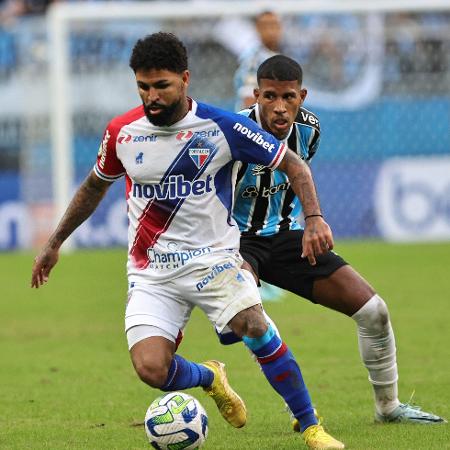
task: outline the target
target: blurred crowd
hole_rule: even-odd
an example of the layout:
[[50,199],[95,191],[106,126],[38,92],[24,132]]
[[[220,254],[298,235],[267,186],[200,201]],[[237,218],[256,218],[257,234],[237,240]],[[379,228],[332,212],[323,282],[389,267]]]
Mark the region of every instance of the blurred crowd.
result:
[[46,11],[49,5],[53,0],[0,0],[0,23],[2,27],[10,25],[24,17],[35,15],[45,14]]
[[[430,92],[446,90],[448,82],[450,46],[448,32],[450,21],[450,13],[432,12],[426,13],[399,13],[382,16],[349,14],[330,15],[320,14],[278,18],[269,20],[267,15],[262,19],[266,23],[259,24],[258,20],[238,20],[218,21],[214,32],[201,26],[189,28],[181,25],[181,37],[187,42],[196,39],[202,41],[202,46],[211,48],[220,56],[219,60],[235,61],[230,69],[233,73],[238,65],[247,64],[253,71],[255,66],[248,61],[259,51],[263,56],[282,51],[302,63],[308,81],[319,88],[329,90],[343,90],[363,78],[362,71],[373,63],[380,71],[385,90],[392,84],[402,83],[407,91],[416,85],[407,81],[413,77],[436,76],[425,90]],[[0,80],[9,77],[23,60],[45,60],[45,45],[46,33],[44,25],[34,27],[30,25],[42,18],[51,3],[58,0],[0,0]],[[77,71],[95,66],[126,62],[136,36],[132,33],[113,32],[103,35],[94,30],[88,33],[73,34],[71,40],[71,52]],[[276,39],[270,49],[263,39]],[[198,33],[191,40],[189,33]],[[425,89],[419,84],[420,92]],[[442,77],[443,86],[438,77]]]

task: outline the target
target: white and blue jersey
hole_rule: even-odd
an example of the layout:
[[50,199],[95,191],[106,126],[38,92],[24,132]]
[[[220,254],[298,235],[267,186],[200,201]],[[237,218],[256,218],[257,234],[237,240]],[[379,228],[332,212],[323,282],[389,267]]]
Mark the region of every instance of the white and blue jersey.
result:
[[[300,229],[297,219],[302,211],[302,206],[291,188],[287,177],[283,172],[270,170],[262,164],[248,163],[238,163],[237,183],[235,191],[235,198],[233,216],[237,223],[243,236],[256,235],[269,236],[284,230]],[[318,118],[305,108],[300,108],[299,112],[285,142],[290,149],[294,151],[305,161],[310,161],[318,149],[320,140],[320,126]],[[258,104],[239,113],[250,118],[261,125]]]
[[233,169],[236,161],[259,164],[274,170],[285,155],[286,146],[261,128],[252,119],[190,100],[190,109],[185,117],[171,126],[157,127],[149,123],[142,105],[113,119],[106,128],[94,169],[97,176],[111,182],[122,176],[126,176],[126,195],[129,223],[128,240],[129,244],[128,273],[130,282],[144,280],[150,283],[155,283],[175,277],[189,270],[189,263],[206,254],[221,251],[238,251],[240,234],[232,213],[236,173]]

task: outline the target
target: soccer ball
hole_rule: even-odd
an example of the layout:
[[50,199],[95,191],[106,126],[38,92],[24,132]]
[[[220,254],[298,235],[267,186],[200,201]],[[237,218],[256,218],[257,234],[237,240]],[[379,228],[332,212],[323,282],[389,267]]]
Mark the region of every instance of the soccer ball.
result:
[[181,449],[186,450],[195,449],[201,447],[207,438],[208,430],[208,417],[203,407],[198,400],[187,394],[179,392],[171,392],[154,400],[148,408],[145,418],[145,429],[151,445],[155,448],[161,450],[172,450]]

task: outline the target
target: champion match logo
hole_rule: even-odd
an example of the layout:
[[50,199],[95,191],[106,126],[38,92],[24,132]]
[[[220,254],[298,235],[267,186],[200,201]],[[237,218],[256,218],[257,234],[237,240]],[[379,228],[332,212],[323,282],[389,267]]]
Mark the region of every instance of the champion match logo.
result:
[[200,169],[208,158],[211,151],[207,148],[195,148],[193,149],[189,149],[189,155],[198,169]]

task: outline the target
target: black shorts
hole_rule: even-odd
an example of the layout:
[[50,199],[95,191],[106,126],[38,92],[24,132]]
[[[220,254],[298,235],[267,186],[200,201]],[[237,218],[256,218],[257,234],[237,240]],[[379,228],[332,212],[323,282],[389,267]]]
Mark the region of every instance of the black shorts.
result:
[[268,237],[260,236],[242,236],[240,242],[240,252],[245,260],[250,264],[255,272],[261,280],[306,298],[314,302],[312,293],[314,280],[318,278],[329,276],[340,267],[349,264],[335,253],[331,251],[317,257],[315,266],[310,265],[307,258],[301,258],[303,230],[288,230]]

